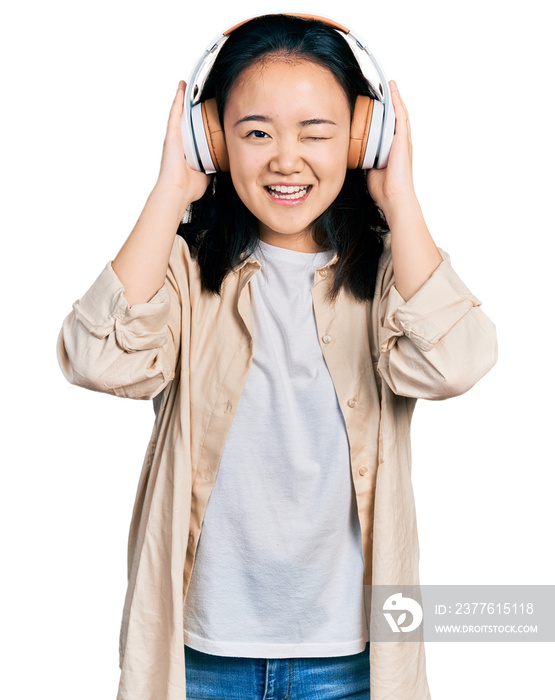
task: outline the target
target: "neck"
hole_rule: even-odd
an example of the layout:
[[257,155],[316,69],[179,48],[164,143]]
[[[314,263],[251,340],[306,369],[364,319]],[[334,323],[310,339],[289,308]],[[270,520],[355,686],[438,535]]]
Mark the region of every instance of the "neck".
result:
[[259,238],[264,242],[277,247],[293,250],[300,252],[313,253],[323,252],[325,249],[317,244],[314,240],[310,231],[297,234],[281,234],[276,232],[260,231]]

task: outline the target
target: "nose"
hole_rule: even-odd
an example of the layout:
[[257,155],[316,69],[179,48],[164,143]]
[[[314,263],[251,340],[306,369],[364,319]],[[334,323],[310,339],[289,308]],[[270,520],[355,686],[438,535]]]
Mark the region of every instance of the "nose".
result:
[[273,173],[287,175],[300,172],[304,168],[304,163],[300,151],[300,145],[296,139],[287,139],[277,142],[269,164],[270,169]]

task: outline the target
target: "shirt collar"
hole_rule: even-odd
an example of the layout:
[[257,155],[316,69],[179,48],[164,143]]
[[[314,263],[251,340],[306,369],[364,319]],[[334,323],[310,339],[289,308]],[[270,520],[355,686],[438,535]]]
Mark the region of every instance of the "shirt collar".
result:
[[337,263],[339,259],[337,252],[335,252],[331,259],[323,266],[319,268],[317,268],[318,270],[328,268]]
[[[238,272],[248,265],[254,265],[257,267],[261,267],[260,262],[252,254],[239,264],[239,265],[233,269],[233,272]],[[328,268],[336,264],[339,259],[337,252],[335,252],[331,259],[327,263],[321,267],[317,268],[317,270]]]

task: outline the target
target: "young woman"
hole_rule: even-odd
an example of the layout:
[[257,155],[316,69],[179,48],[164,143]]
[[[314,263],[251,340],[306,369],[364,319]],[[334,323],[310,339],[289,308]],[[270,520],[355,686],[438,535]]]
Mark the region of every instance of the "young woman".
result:
[[203,87],[202,99],[216,98],[230,169],[208,177],[184,160],[181,129],[185,84],[180,83],[170,114],[158,180],[130,237],[64,321],[58,349],[62,370],[71,383],[125,397],[154,400],[156,418],[139,485],[129,541],[129,585],[121,627],[119,700],[181,699],[358,698],[420,700],[429,697],[422,644],[369,643],[369,586],[418,584],[418,548],[410,473],[409,421],[417,398],[440,399],[466,392],[496,361],[495,328],[432,239],[421,212],[412,182],[410,126],[396,83],[390,84],[397,125],[386,169],[347,169],[353,111],[358,95],[375,96],[342,34],[325,22],[279,14],[253,19],[230,32]]

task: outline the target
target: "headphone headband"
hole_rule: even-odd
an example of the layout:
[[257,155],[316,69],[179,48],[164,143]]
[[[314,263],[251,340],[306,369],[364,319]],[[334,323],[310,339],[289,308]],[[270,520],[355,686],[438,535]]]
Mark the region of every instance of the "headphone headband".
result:
[[[184,152],[189,165],[195,169],[209,173],[216,172],[216,167],[210,154],[210,147],[205,137],[196,138],[201,132],[201,108],[195,101],[201,91],[201,87],[213,64],[222,46],[233,31],[257,17],[251,17],[236,24],[214,38],[209,44],[195,66],[188,81],[185,94],[183,115],[181,121]],[[379,63],[369,50],[366,42],[345,26],[333,20],[316,15],[299,13],[280,13],[287,16],[317,20],[333,28],[342,34],[353,50],[355,57],[357,51],[362,52],[370,61],[379,76],[378,90],[379,100],[373,103],[380,108],[373,111],[372,125],[373,131],[368,142],[371,147],[362,155],[360,164],[355,167],[370,168],[381,168],[386,167],[394,131],[395,119],[388,82],[384,72]],[[363,65],[359,60],[360,67],[367,80],[371,81]]]
[[[304,13],[279,13],[286,16],[296,17],[303,19],[317,20],[334,28],[346,34],[350,32],[348,28],[331,19],[316,15]],[[257,17],[251,17],[238,23],[223,33],[227,35],[231,34],[234,30]]]

